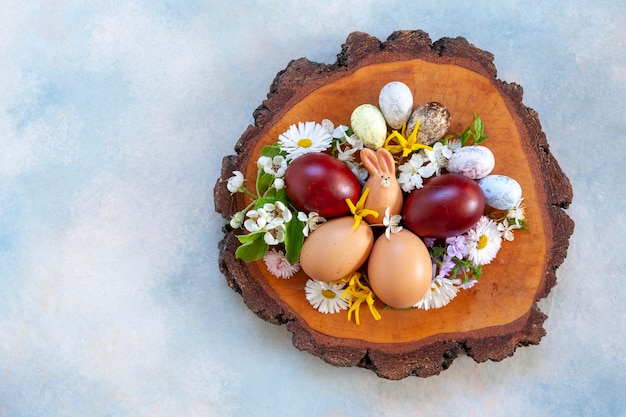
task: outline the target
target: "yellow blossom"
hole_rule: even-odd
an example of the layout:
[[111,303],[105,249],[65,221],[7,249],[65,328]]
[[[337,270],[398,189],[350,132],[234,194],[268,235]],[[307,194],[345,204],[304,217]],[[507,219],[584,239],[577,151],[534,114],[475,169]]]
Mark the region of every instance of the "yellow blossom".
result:
[[348,284],[341,297],[348,299],[348,321],[350,321],[353,313],[355,313],[355,324],[360,325],[360,308],[363,301],[367,304],[370,311],[375,320],[380,320],[381,316],[380,315],[374,306],[374,302],[373,293],[370,288],[361,282],[361,273],[357,272],[353,273],[338,282],[344,282]]
[[365,209],[364,205],[370,190],[366,187],[363,192],[356,205],[347,197],[345,200],[349,207],[351,212],[355,219],[353,230],[357,229],[363,217],[371,215],[377,218],[378,216],[378,212],[374,210],[370,209]]
[[[425,149],[432,150],[432,147],[417,142],[417,136],[421,121],[419,119],[408,139],[406,136],[406,123],[403,124],[401,133],[394,129],[392,132],[386,139],[383,145],[383,147],[393,154],[396,154],[402,151],[402,157],[406,157],[411,153],[421,148]],[[394,145],[392,141],[396,143]]]

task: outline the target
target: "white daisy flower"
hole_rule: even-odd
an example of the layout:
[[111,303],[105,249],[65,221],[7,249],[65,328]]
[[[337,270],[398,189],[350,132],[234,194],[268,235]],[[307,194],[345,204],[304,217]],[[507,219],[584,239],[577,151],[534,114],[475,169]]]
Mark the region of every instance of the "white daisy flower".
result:
[[264,255],[263,259],[269,272],[277,278],[287,279],[290,278],[300,270],[300,266],[299,262],[292,264],[287,261],[284,253],[280,250],[271,249]]
[[290,161],[307,153],[318,152],[323,152],[331,146],[332,142],[332,136],[321,124],[313,122],[299,122],[297,126],[295,124],[290,126],[288,130],[281,134],[278,142],[282,151],[287,153],[286,161]]
[[400,224],[402,217],[398,214],[390,216],[390,207],[387,207],[385,211],[385,215],[383,219],[383,225],[386,227],[385,232],[385,236],[390,240],[390,233],[396,233],[402,230],[404,228]]
[[478,280],[474,279],[469,279],[466,281],[464,281],[460,279],[455,279],[457,280],[454,280],[455,285],[457,288],[465,290],[471,288],[477,283],[478,283]]
[[474,227],[467,232],[467,237],[468,257],[472,262],[476,266],[484,265],[490,263],[496,256],[501,246],[502,238],[502,234],[498,229],[497,223],[485,216],[482,216]]
[[328,314],[328,313],[332,314],[348,308],[348,300],[341,297],[345,284],[344,282],[336,283],[330,283],[309,279],[306,284],[305,287],[306,298],[312,306],[322,313]]
[[306,212],[298,212],[297,218],[301,221],[305,223],[305,226],[303,230],[304,236],[308,237],[309,233],[317,229],[318,226],[327,220],[323,217],[322,217],[316,212],[304,213]]
[[227,189],[232,193],[243,192],[244,188],[244,178],[243,174],[239,171],[233,171],[233,175],[228,179],[227,184]]
[[426,310],[440,308],[446,305],[454,298],[455,298],[459,290],[454,284],[452,280],[445,278],[435,278],[432,282],[430,288],[422,299],[415,304],[414,307]]

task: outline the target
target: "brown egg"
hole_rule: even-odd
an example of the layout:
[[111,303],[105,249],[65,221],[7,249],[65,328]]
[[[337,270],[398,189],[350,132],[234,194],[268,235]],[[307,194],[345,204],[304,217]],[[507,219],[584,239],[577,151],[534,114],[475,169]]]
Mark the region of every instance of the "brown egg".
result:
[[370,286],[378,298],[391,307],[399,309],[411,307],[417,303],[426,293],[430,287],[432,278],[432,263],[431,258],[425,245],[419,237],[407,229],[403,229],[396,233],[391,233],[389,240],[385,235],[381,235],[376,241],[372,249],[368,263],[368,275]]
[[354,219],[351,215],[332,219],[322,224],[305,239],[300,256],[300,264],[303,271],[310,277],[317,280],[328,282],[338,280],[351,274],[364,264],[372,248],[374,240],[373,233],[370,227],[365,221],[361,221],[357,228],[353,229]]

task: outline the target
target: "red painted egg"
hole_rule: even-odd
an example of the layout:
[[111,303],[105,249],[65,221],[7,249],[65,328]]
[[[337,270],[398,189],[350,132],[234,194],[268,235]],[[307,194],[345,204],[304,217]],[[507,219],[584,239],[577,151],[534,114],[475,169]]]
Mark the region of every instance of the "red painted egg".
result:
[[402,217],[407,228],[422,237],[444,238],[459,235],[464,233],[474,226],[483,214],[485,209],[485,197],[477,182],[464,176],[456,174],[443,174],[428,181],[423,188],[414,190],[407,198],[403,206]]
[[360,185],[358,179],[348,167],[336,158],[324,153],[310,153],[301,156],[292,161],[285,172],[285,187],[288,198],[299,210],[306,212],[317,212],[320,216],[329,218],[336,217],[349,213],[349,208],[345,200],[347,198],[351,199],[353,203],[357,202],[360,196]]

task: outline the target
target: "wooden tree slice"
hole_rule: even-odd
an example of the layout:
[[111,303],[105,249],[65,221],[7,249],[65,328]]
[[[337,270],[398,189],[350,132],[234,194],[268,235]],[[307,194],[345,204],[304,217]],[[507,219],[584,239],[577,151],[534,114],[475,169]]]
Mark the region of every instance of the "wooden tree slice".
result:
[[214,189],[216,210],[228,219],[248,203],[242,194],[231,195],[225,185],[234,170],[239,170],[249,179],[256,178],[256,161],[263,146],[276,142],[280,134],[299,121],[320,121],[327,118],[337,124],[347,124],[354,107],[366,103],[377,104],[380,89],[389,81],[402,81],[413,89],[414,105],[436,100],[446,105],[452,116],[450,132],[460,132],[472,122],[472,110],[484,120],[489,140],[484,143],[496,156],[495,174],[509,175],[522,185],[529,230],[516,233],[514,242],[505,242],[493,263],[484,266],[481,281],[471,289],[463,291],[446,307],[433,310],[388,310],[377,304],[382,320],[375,321],[366,309],[361,312],[361,325],[348,321],[345,314],[324,315],[312,308],[304,297],[304,285],[308,278],[302,271],[289,280],[277,279],[268,273],[262,261],[245,263],[234,257],[239,240],[227,224],[224,228],[225,238],[219,243],[220,267],[230,287],[241,294],[247,306],[261,318],[275,324],[285,324],[293,336],[293,345],[337,366],[358,366],[370,369],[382,378],[399,379],[412,375],[425,377],[437,374],[448,367],[459,353],[464,352],[478,362],[489,360],[498,361],[513,354],[517,346],[537,344],[546,333],[542,326],[546,316],[537,308],[537,301],[546,296],[556,283],[556,269],[564,260],[574,225],[564,210],[572,201],[572,187],[550,151],[536,112],[522,104],[522,87],[497,80],[492,54],[477,48],[462,38],[443,38],[433,44],[424,31],[397,31],[384,42],[364,33],[351,33],[333,65],[326,65],[303,59],[294,60],[276,76],[266,100],[254,113],[256,126],[249,126],[235,146],[236,155],[224,157],[221,176]]

